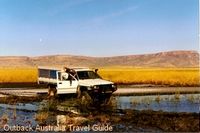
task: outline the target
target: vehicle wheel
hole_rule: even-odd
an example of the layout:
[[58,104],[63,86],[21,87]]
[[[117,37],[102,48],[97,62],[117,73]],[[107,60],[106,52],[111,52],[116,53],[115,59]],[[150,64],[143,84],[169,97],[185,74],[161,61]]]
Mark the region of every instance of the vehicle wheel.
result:
[[77,91],[77,98],[80,99],[81,97],[81,93],[80,86],[78,86]]
[[111,94],[107,94],[106,97],[105,95],[103,101],[102,99],[102,104],[105,105],[109,105],[111,97]]
[[79,99],[80,99],[81,105],[86,105],[87,106],[91,105],[92,101],[91,97],[90,96],[87,91],[82,91]]
[[57,92],[56,88],[49,86],[48,92],[48,96],[51,97],[55,97],[57,93]]

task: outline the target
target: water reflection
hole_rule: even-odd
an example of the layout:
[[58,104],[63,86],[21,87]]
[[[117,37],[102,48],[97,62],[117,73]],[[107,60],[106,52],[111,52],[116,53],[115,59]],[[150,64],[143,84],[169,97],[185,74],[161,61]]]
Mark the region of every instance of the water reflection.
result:
[[117,103],[117,108],[122,109],[129,109],[142,110],[146,110],[148,109],[158,111],[160,110],[168,112],[194,112],[199,113],[200,99],[200,94],[180,94],[177,99],[177,95],[161,95],[143,96],[122,96],[116,97]]

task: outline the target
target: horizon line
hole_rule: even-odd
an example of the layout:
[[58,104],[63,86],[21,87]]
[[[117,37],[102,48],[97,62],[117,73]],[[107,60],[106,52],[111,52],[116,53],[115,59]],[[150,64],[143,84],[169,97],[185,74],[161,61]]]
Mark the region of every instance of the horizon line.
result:
[[157,54],[161,53],[176,52],[190,52],[199,53],[200,55],[200,50],[168,50],[166,51],[152,52],[148,53],[138,54],[128,54],[120,55],[104,56],[96,56],[82,55],[76,54],[78,55],[74,54],[54,54],[38,55],[34,56],[24,55],[7,55],[3,56],[5,55],[0,55],[0,57],[30,57],[32,58],[37,57],[52,56],[69,56],[84,57],[98,58],[102,58],[117,57],[127,56],[131,56],[136,55],[134,56],[142,55],[146,55]]

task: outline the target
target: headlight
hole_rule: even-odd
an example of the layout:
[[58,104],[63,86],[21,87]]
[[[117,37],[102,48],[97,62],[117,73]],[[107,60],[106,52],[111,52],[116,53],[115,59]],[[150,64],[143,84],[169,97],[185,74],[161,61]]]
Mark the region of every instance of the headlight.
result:
[[99,89],[99,86],[93,86],[94,89]]
[[116,84],[115,86],[113,83],[112,88],[116,88]]
[[112,90],[113,92],[117,90],[117,85],[113,84],[112,86]]

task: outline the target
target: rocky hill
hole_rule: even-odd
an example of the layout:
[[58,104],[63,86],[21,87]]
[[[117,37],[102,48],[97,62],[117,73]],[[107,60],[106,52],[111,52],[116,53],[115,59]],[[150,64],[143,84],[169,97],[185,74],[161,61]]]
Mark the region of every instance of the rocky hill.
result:
[[108,57],[91,57],[85,56],[63,55],[57,55],[39,56],[35,57],[17,56],[0,56],[0,66],[83,66],[95,67],[116,66],[123,66],[144,67],[198,67],[199,65],[199,53],[196,51],[171,51],[167,52],[162,52],[153,54],[133,55],[120,56]]

